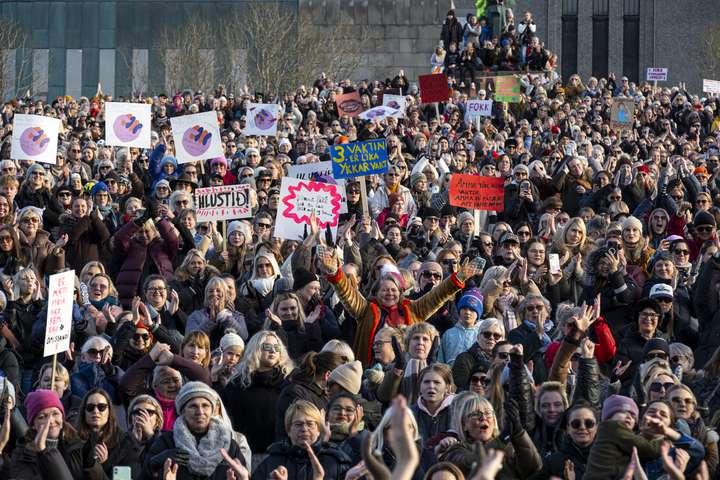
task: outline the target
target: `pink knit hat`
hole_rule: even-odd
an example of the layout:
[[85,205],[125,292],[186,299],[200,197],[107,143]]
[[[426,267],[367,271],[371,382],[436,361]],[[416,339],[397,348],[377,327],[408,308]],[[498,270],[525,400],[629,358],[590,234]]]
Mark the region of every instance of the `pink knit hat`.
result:
[[49,390],[40,389],[30,393],[25,400],[26,415],[28,423],[31,424],[38,413],[45,409],[56,407],[65,415],[64,408],[56,392]]

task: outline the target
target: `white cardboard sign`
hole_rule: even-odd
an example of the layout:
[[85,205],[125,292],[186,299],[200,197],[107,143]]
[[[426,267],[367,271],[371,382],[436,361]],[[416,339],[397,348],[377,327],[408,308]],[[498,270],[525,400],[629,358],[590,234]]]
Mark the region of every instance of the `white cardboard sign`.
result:
[[69,350],[72,324],[72,311],[75,280],[75,273],[73,269],[62,273],[51,275],[49,279],[46,329],[43,356],[45,357]]
[[212,111],[176,117],[170,119],[177,160],[180,164],[224,156],[216,113]]
[[13,127],[11,153],[11,158],[17,160],[30,160],[44,163],[55,164],[56,160],[60,120],[54,118],[36,115],[16,114],[13,119]]
[[657,68],[649,67],[647,71],[646,77],[648,81],[667,81],[668,72],[668,68]]
[[105,104],[105,145],[144,148],[151,148],[151,105],[139,103],[119,102],[109,102]]
[[275,136],[277,132],[277,128],[279,111],[279,104],[263,104],[249,103],[248,108],[246,122],[246,126],[242,132],[246,135],[271,136]]
[[229,220],[241,218],[248,218],[252,216],[250,198],[249,185],[245,184],[238,184],[236,185],[226,185],[203,188],[199,188],[195,190],[195,204],[197,219],[198,223],[211,221],[224,220]]

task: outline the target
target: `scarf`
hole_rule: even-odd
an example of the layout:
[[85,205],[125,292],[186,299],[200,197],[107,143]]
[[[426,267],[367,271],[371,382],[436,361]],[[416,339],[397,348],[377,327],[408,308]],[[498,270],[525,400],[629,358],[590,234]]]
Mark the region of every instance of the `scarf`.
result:
[[219,417],[211,417],[208,431],[198,440],[188,427],[183,417],[179,417],[174,423],[173,437],[176,448],[184,450],[189,453],[188,469],[192,474],[210,477],[223,460],[220,449],[228,450],[232,440],[230,430]]
[[401,313],[398,305],[394,305],[390,307],[383,306],[378,303],[382,311],[386,312],[385,322],[388,326],[397,327],[402,325],[406,325],[406,320]]
[[175,407],[174,400],[168,399],[160,395],[155,389],[155,397],[159,404],[160,404],[163,415],[163,420],[162,431],[168,431],[173,429],[173,426],[178,416],[175,411]]
[[275,276],[268,278],[259,278],[251,280],[251,283],[253,287],[261,296],[265,296],[269,294],[272,290],[275,282]]
[[95,300],[97,301],[90,300],[90,302],[98,311],[102,311],[103,307],[107,304],[114,306],[118,306],[118,301],[115,297],[111,296],[107,296],[107,297],[101,300]]

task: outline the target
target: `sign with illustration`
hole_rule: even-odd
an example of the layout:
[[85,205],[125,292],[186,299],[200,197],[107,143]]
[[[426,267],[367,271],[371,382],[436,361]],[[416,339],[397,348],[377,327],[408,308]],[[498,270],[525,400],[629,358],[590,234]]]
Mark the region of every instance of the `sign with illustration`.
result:
[[261,104],[251,103],[248,105],[246,126],[242,132],[246,135],[275,136],[277,132],[279,109],[279,104]]
[[105,119],[106,123],[105,134],[105,141],[106,145],[115,146],[121,146],[143,148],[151,148],[151,105],[147,104],[122,102],[107,102],[105,105]]
[[346,115],[353,117],[357,116],[364,110],[361,101],[359,91],[353,91],[348,93],[337,95],[335,100],[338,112],[341,116]]
[[55,164],[56,160],[60,120],[54,118],[36,115],[16,114],[13,118],[13,130],[12,135],[11,158],[17,160],[30,160],[44,163]]
[[190,115],[174,117],[170,119],[172,131],[178,163],[186,163],[224,156],[216,113],[212,111]]

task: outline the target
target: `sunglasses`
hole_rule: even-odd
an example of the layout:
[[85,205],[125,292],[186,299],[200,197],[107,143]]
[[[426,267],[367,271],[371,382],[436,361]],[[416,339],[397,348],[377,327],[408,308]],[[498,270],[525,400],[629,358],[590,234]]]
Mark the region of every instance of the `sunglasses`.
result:
[[152,416],[156,415],[158,413],[154,410],[152,410],[140,409],[139,408],[134,410],[130,414],[136,416],[143,414],[142,413]]
[[667,360],[668,357],[666,353],[662,352],[657,352],[655,353],[649,353],[645,356],[645,360],[647,361],[653,359],[658,359]]
[[589,430],[595,427],[597,422],[593,419],[586,419],[584,420],[576,419],[572,421],[571,420],[570,425],[573,429],[578,430],[584,426],[586,428],[585,429]]
[[266,343],[262,343],[261,345],[261,349],[262,351],[279,353],[280,351],[280,346],[275,344]]
[[100,355],[102,355],[104,351],[102,350],[97,349],[93,348],[89,348],[86,353],[87,355],[92,357]]
[[494,339],[497,341],[501,340],[503,337],[503,335],[495,332],[485,331],[481,333],[485,339]]
[[470,383],[473,384],[482,384],[483,386],[487,386],[491,383],[491,379],[487,376],[472,376],[470,379]]
[[709,226],[699,226],[695,229],[699,232],[708,233],[712,233],[715,229],[715,227]]
[[650,386],[650,391],[656,392],[665,391],[669,390],[669,389],[675,385],[673,382],[662,383],[660,382],[653,382]]
[[109,405],[105,403],[93,404],[88,403],[85,407],[85,411],[88,413],[92,413],[94,410],[98,410],[100,413],[104,412],[108,409]]
[[459,262],[457,260],[453,259],[446,259],[442,261],[443,266],[444,265],[457,265]]
[[506,360],[509,359],[509,352],[498,352],[496,355],[496,357],[502,360]]
[[258,230],[260,228],[271,228],[271,224],[262,223],[258,223],[257,226]]
[[133,337],[134,340],[137,341],[141,340],[146,341],[148,341],[150,337],[150,335],[148,334],[134,334]]
[[689,255],[689,250],[679,249],[677,249],[673,251],[673,254],[678,255]]
[[530,306],[526,306],[526,311],[541,311],[545,308],[544,307],[543,305],[528,305]]
[[426,271],[422,273],[422,276],[426,278],[441,279],[442,277],[442,275],[438,273],[434,272]]

